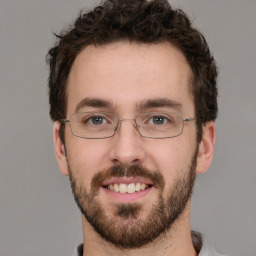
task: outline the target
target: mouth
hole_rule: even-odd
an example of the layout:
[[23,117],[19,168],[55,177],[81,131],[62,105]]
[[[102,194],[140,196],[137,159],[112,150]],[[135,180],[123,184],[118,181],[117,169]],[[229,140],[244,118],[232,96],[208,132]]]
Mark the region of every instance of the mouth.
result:
[[143,198],[147,196],[154,188],[154,184],[149,180],[148,180],[141,178],[127,178],[123,177],[121,178],[113,178],[105,182],[102,186],[103,191],[113,200],[120,203],[130,202],[134,202]]
[[123,183],[114,183],[110,184],[103,187],[111,191],[123,194],[127,194],[126,193],[130,194],[138,192],[143,191],[153,186],[148,184],[142,183],[131,183],[127,184]]

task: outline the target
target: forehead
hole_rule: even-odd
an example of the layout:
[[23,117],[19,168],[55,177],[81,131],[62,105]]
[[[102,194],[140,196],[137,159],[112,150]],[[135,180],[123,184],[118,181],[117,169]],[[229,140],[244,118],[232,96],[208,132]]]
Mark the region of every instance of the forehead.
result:
[[76,111],[78,105],[85,99],[101,99],[110,103],[109,106],[117,111],[125,109],[127,111],[134,111],[144,101],[157,99],[170,100],[180,104],[183,112],[194,113],[192,96],[190,92],[190,77],[191,71],[183,53],[170,43],[152,44],[141,44],[125,42],[119,42],[98,47],[92,46],[86,47],[76,58],[69,74],[66,93],[67,99],[67,115],[70,115]]

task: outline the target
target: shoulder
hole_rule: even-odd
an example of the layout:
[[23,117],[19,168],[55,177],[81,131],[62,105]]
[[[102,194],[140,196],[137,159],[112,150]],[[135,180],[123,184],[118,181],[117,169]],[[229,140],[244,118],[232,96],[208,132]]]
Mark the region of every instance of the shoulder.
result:
[[[193,231],[192,236],[194,245],[197,251],[200,251],[198,255],[199,256],[228,256],[218,253],[212,245],[206,240],[201,237],[201,234],[194,232]],[[72,255],[73,256],[83,256],[83,244],[79,244],[75,249]]]
[[202,246],[202,247],[198,256],[228,256],[226,255],[225,255],[218,253],[215,249],[208,241],[204,240]]
[[83,256],[83,244],[81,244],[77,246],[74,251],[72,255],[73,256]]
[[218,253],[215,249],[207,240],[203,238],[202,234],[198,232],[192,230],[191,232],[191,236],[193,244],[195,249],[198,254],[198,256],[228,256]]

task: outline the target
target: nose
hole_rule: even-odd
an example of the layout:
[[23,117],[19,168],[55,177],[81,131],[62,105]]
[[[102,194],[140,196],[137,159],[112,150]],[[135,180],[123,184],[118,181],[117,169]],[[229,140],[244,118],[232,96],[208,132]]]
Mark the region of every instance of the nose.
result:
[[110,152],[110,156],[111,160],[114,164],[118,164],[123,166],[128,167],[135,164],[140,164],[144,161],[145,157],[145,151],[142,143],[143,137],[141,137],[136,128],[134,120],[130,119],[121,119],[119,125],[118,129],[114,137],[112,137],[113,141],[113,144]]

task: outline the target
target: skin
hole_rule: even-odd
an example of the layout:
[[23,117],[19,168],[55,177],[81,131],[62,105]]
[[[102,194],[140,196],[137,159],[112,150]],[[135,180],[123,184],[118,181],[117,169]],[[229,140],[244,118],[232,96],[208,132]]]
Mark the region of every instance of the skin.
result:
[[[184,117],[194,117],[194,107],[193,98],[189,89],[191,71],[184,56],[176,47],[169,43],[165,43],[150,45],[124,42],[120,42],[98,47],[87,46],[76,58],[68,78],[67,94],[67,120],[75,112],[78,104],[85,98],[99,98],[109,101],[113,105],[106,107],[84,107],[79,111],[102,111],[111,112],[122,118],[135,118],[141,111],[137,106],[146,100],[162,98],[172,100],[180,104],[179,110]],[[165,179],[165,185],[163,193],[165,199],[168,190],[172,187],[175,181],[183,174],[189,172],[189,166],[197,145],[196,140],[196,122],[185,123],[182,135],[169,139],[150,139],[141,137],[134,127],[133,121],[122,121],[118,131],[113,138],[98,140],[90,140],[74,137],[68,124],[65,130],[65,139],[66,153],[59,136],[60,124],[57,120],[54,124],[54,140],[56,156],[60,170],[65,175],[69,175],[67,159],[72,170],[83,185],[89,190],[93,176],[98,171],[110,167],[117,163],[126,167],[136,164],[140,164],[149,169],[159,171]],[[101,239],[86,220],[82,217],[84,236],[84,252],[87,256],[94,255],[143,255],[196,255],[191,239],[190,230],[190,200],[181,216],[176,222],[174,227],[156,241],[142,248],[126,250],[121,250],[109,244]],[[215,139],[215,125],[212,121],[203,126],[203,136],[199,146],[196,171],[197,175],[204,172],[210,167],[213,155]],[[143,209],[140,213],[140,219],[144,218],[158,198],[158,189],[154,188],[150,192],[136,201],[143,205]],[[98,199],[109,216],[113,216],[113,203],[116,199],[112,198],[100,188]],[[151,107],[142,111],[168,111],[172,109],[165,107]]]

